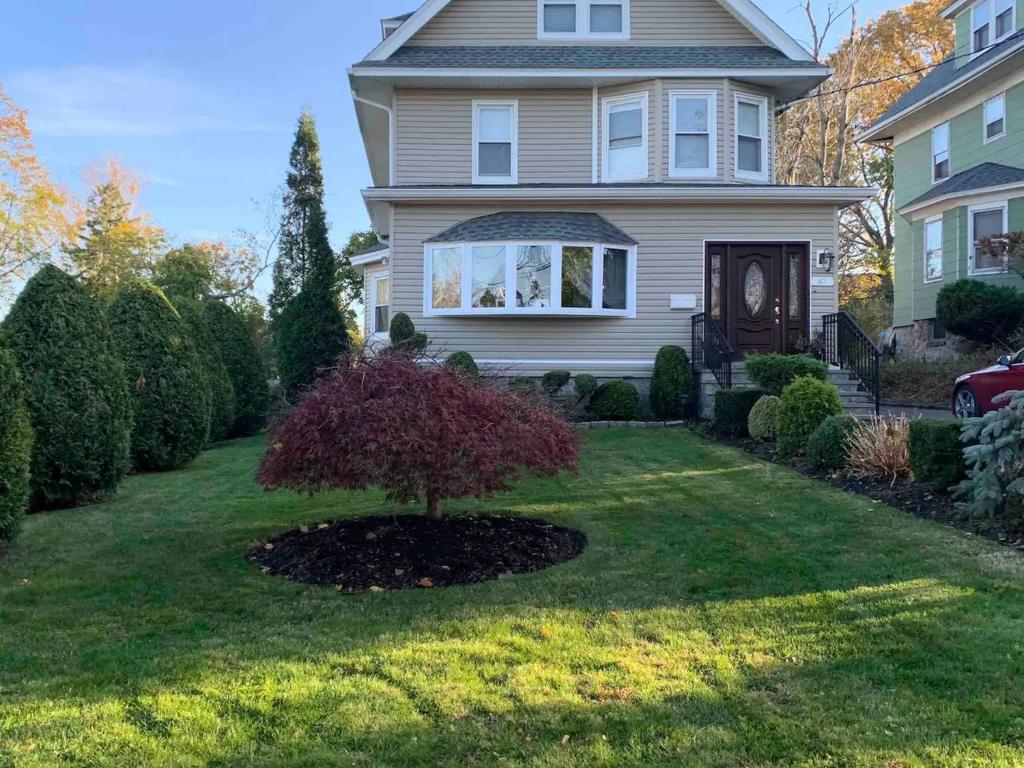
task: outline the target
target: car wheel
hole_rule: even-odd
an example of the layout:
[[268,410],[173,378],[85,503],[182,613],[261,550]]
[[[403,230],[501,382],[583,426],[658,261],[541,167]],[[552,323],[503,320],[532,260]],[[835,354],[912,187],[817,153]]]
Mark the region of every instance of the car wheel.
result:
[[954,399],[954,405],[953,412],[960,419],[976,417],[981,416],[981,411],[976,393],[970,386],[965,386],[957,390]]

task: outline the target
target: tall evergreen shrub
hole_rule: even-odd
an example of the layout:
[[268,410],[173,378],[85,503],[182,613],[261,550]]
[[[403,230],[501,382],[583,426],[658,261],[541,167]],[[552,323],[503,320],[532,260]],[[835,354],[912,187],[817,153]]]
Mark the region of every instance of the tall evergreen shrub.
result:
[[30,466],[33,438],[21,380],[12,356],[6,349],[0,349],[0,542],[12,540],[20,528],[21,520],[28,505],[30,493]]
[[684,415],[687,398],[691,395],[693,387],[693,374],[688,355],[682,347],[672,345],[662,347],[656,355],[650,390],[650,401],[654,414],[661,419],[679,419]]
[[235,394],[231,378],[221,356],[219,345],[212,339],[205,321],[203,304],[198,301],[181,298],[173,301],[203,362],[204,374],[210,395],[209,443],[225,440],[231,432],[235,419]]
[[269,399],[266,373],[257,347],[246,323],[231,307],[220,301],[208,301],[203,309],[210,338],[217,348],[230,377],[235,395],[235,419],[228,437],[240,437],[254,434],[265,426]]

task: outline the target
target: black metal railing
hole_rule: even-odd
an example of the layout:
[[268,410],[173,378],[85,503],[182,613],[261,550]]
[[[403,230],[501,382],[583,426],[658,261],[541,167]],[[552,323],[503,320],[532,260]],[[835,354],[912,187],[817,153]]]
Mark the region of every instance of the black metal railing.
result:
[[732,389],[732,363],[735,352],[730,345],[720,323],[706,313],[700,313],[692,317],[692,364],[695,371],[710,370],[721,388]]
[[826,362],[852,374],[874,399],[876,416],[879,412],[880,400],[880,370],[881,351],[846,311],[824,316],[823,321],[822,357]]

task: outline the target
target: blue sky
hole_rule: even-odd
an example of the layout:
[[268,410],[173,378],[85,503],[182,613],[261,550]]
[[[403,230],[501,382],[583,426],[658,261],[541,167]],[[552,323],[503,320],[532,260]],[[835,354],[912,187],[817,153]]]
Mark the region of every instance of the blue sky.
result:
[[[265,201],[283,181],[296,117],[304,105],[317,116],[324,162],[328,212],[335,247],[341,247],[351,230],[369,227],[359,190],[370,181],[347,84],[346,68],[367,53],[379,39],[379,19],[412,10],[418,0],[223,0],[156,2],[113,0],[58,0],[8,4],[4,11],[7,33],[0,51],[0,80],[18,103],[27,109],[38,152],[57,180],[80,192],[81,169],[111,155],[140,170],[148,180],[142,206],[177,240],[225,238],[238,229],[261,230],[265,222],[255,202]],[[796,0],[762,0],[761,7],[801,42],[807,41],[807,26]],[[876,15],[896,3],[866,0],[857,7],[862,20]]]

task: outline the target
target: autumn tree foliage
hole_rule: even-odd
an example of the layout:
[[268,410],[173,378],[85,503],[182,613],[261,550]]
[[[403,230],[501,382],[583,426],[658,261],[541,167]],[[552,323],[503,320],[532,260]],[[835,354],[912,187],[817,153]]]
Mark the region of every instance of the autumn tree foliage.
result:
[[400,503],[424,502],[428,518],[439,519],[443,500],[472,496],[483,499],[507,487],[525,473],[549,477],[561,470],[577,471],[579,459],[578,439],[574,429],[564,419],[538,402],[476,382],[447,367],[423,367],[401,354],[383,354],[371,359],[359,360],[323,379],[275,429],[257,477],[266,490],[284,488],[310,493],[332,489],[382,488],[389,500]]

